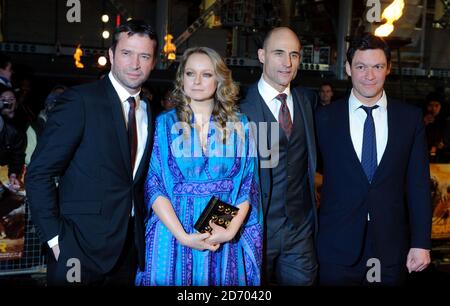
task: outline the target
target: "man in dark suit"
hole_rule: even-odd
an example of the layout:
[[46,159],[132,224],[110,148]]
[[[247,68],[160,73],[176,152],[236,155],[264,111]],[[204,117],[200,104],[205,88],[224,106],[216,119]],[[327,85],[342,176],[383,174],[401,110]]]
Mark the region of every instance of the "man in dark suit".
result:
[[350,96],[317,111],[316,120],[318,144],[323,157],[324,176],[319,213],[318,253],[319,265],[319,283],[326,285],[361,285],[374,283],[388,285],[402,284],[405,280],[406,272],[421,271],[426,268],[430,261],[431,214],[429,168],[425,133],[421,111],[417,108],[386,97],[383,86],[391,67],[389,47],[383,39],[367,33],[352,42],[347,52],[346,72],[351,77],[353,86]]
[[258,50],[258,57],[263,66],[263,73],[258,83],[249,88],[245,99],[241,103],[240,108],[248,117],[250,121],[256,123],[258,136],[258,152],[260,160],[260,182],[265,222],[265,240],[264,281],[269,284],[290,285],[310,285],[314,283],[317,271],[317,265],[313,237],[315,232],[316,220],[314,189],[314,178],[316,162],[315,141],[313,122],[313,107],[304,90],[291,88],[290,83],[295,78],[300,62],[300,42],[296,34],[288,28],[282,27],[273,29],[265,38],[263,48]]
[[[40,238],[50,246],[47,275],[49,284],[56,285],[75,283],[98,285],[132,284],[137,267],[144,268],[144,220],[147,214],[143,201],[145,180],[152,141],[152,121],[150,107],[146,101],[139,96],[142,84],[147,80],[156,62],[157,39],[154,30],[142,21],[131,21],[117,27],[109,53],[111,64],[111,71],[108,76],[97,82],[72,88],[63,94],[51,112],[33,157],[26,176],[26,188],[33,220],[39,230]],[[57,187],[55,183],[55,177],[60,179]]]
[[334,93],[333,84],[332,86],[331,82],[325,81],[320,85],[319,90],[320,104],[319,102],[318,106],[327,106],[330,104],[331,104]]

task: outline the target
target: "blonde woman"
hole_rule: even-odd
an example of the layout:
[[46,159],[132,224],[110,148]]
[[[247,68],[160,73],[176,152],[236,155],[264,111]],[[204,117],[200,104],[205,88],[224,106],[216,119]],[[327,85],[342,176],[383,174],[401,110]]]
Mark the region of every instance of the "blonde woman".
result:
[[[254,141],[245,116],[237,112],[235,106],[238,90],[231,77],[231,72],[216,51],[205,47],[187,49],[179,65],[172,97],[176,102],[176,108],[160,115],[157,119],[153,150],[146,185],[146,202],[151,216],[146,224],[146,263],[144,271],[138,271],[136,285],[175,285],[179,286],[216,285],[260,285],[260,275],[262,255],[262,216],[258,191],[257,160]],[[210,222],[211,232],[199,233],[193,227],[212,196],[239,208],[238,212],[226,229]]]

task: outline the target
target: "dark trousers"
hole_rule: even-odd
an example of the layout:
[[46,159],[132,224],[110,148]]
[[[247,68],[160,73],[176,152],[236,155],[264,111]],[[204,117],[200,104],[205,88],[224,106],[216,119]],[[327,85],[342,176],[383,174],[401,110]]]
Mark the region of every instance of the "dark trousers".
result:
[[374,276],[373,272],[375,265],[371,262],[367,262],[372,258],[376,258],[370,233],[367,225],[366,229],[363,249],[361,250],[361,254],[357,262],[350,266],[340,265],[335,263],[321,262],[319,264],[319,284],[322,286],[394,286],[404,285],[406,278],[406,257],[405,259],[405,263],[401,264],[386,266],[380,260],[379,282],[370,278]]
[[312,231],[310,222],[299,227],[295,227],[288,219],[285,224],[276,232],[271,232],[270,229],[267,230],[265,248],[265,260],[264,264],[265,268],[263,281],[266,285],[303,286],[314,285],[317,273],[317,263]]
[[52,250],[49,249],[47,264],[47,285],[52,286],[130,286],[134,285],[135,276],[137,268],[137,253],[134,241],[134,218],[131,218],[129,224],[125,243],[118,260],[112,270],[105,274],[100,273],[81,265],[80,282],[68,282],[66,274],[70,267],[67,267],[65,262],[56,261]]

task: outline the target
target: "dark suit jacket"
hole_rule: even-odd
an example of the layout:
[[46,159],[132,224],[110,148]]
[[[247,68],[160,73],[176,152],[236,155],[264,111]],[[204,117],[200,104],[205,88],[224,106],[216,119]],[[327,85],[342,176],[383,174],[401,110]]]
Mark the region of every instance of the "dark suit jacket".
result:
[[[43,133],[39,141],[26,176],[26,189],[33,220],[39,231],[41,241],[46,242],[59,234],[62,263],[68,258],[79,258],[82,264],[99,273],[105,273],[111,270],[117,261],[125,241],[130,213],[134,202],[135,220],[135,241],[138,251],[139,266],[143,269],[145,248],[143,219],[147,216],[143,201],[144,193],[144,182],[148,165],[153,133],[150,106],[147,104],[148,122],[148,136],[145,150],[134,180],[132,175],[126,125],[120,100],[108,77],[102,80],[70,89],[61,97],[50,115]],[[55,185],[54,177],[60,177],[58,189]]]
[[[328,262],[346,265],[351,265],[356,262],[364,244],[364,233],[368,224],[375,254],[383,265],[400,264],[404,265],[409,247],[430,248],[431,220],[430,177],[426,141],[422,113],[418,108],[389,99],[387,105],[388,127],[388,142],[371,184],[369,183],[354,149],[350,134],[349,123],[348,97],[316,111],[316,121],[318,144],[323,158],[324,174],[319,213],[318,256],[319,262]],[[366,221],[369,212],[371,221]]]
[[[18,130],[13,126],[6,122],[3,122],[3,126],[0,132],[0,166],[8,165],[8,176],[13,173],[20,177],[25,160],[26,138],[22,131]],[[4,119],[0,118],[0,121]]]
[[[293,96],[294,108],[297,108],[302,115],[302,121],[305,126],[307,153],[308,151],[308,171],[312,203],[313,207],[315,228],[317,226],[316,218],[315,201],[314,180],[316,164],[316,154],[314,128],[313,117],[313,111],[314,107],[308,97],[305,90],[298,88],[291,88],[291,92]],[[265,121],[263,113],[263,106],[265,102],[259,93],[257,83],[250,87],[244,100],[240,104],[241,111],[247,115],[250,122],[255,122],[257,126],[257,135],[260,136],[260,126],[257,124]],[[263,168],[259,168],[260,185],[264,215],[266,216],[267,214],[272,192],[272,179],[271,168]],[[261,159],[265,159],[261,155],[260,141],[258,139],[258,151],[260,162],[261,164]],[[270,144],[270,139],[266,142]],[[270,132],[266,135],[270,136]]]

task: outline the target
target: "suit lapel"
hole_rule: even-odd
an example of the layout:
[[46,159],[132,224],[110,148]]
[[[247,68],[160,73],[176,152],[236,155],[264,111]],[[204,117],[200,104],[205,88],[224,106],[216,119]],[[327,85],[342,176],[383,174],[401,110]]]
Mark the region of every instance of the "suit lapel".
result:
[[345,103],[340,103],[339,112],[337,117],[336,115],[336,120],[337,120],[335,125],[339,131],[339,134],[344,135],[344,141],[343,145],[347,152],[351,152],[349,157],[355,165],[355,169],[358,171],[362,181],[369,183],[368,179],[363,169],[360,161],[355,150],[351,137],[350,129],[349,108],[349,99],[347,98]]
[[143,99],[145,98],[141,98],[141,102],[145,101],[147,108],[146,106],[147,112],[147,138],[145,148],[139,165],[134,179],[136,181],[142,174],[143,170],[148,162],[148,156],[150,153],[150,149],[152,145],[152,135],[153,131],[152,130],[153,123],[152,122],[152,117],[150,103],[146,100]]
[[[255,114],[256,122],[265,122],[265,118],[263,110],[263,106],[262,103],[264,103],[263,99],[259,93],[257,87],[258,86],[255,86],[251,95],[251,99],[257,103],[252,103],[250,104],[253,108]],[[269,142],[269,136],[268,138],[269,133],[267,133],[267,139]],[[258,124],[258,132],[260,132],[259,128],[261,127]],[[269,131],[267,132],[270,132],[270,127],[269,125]]]
[[295,113],[295,107],[297,107],[302,117],[302,122],[304,123],[306,139],[308,152],[308,156],[311,163],[315,169],[316,161],[315,146],[314,127],[312,120],[313,116],[311,107],[308,106],[311,104],[301,103],[305,98],[303,94],[299,93],[295,88],[292,91],[293,94],[294,110]]
[[104,78],[105,91],[107,96],[110,103],[110,107],[112,119],[116,133],[118,141],[119,146],[122,154],[124,164],[128,174],[132,177],[131,169],[130,150],[129,152],[128,137],[126,127],[125,119],[123,114],[123,110],[120,99],[117,94],[108,77]]
[[[260,171],[260,179],[262,190],[265,190],[265,192],[269,193],[271,184],[272,176],[271,167],[266,167],[262,168],[261,165],[262,160],[268,161],[272,157],[261,157],[261,147],[265,147],[263,150],[267,151],[271,146],[270,136],[271,134],[271,128],[269,120],[265,119],[263,108],[265,102],[259,93],[258,88],[256,84],[249,88],[249,90],[246,99],[248,114],[252,114],[248,118],[256,124],[257,132],[256,134],[258,139],[256,139],[258,145],[257,146]],[[263,200],[263,211],[264,215],[267,215],[269,202],[267,200]],[[264,135],[265,132],[266,142],[265,144],[261,144],[261,135]],[[268,131],[264,131],[260,128],[262,127],[261,123],[265,123]]]
[[[270,121],[265,118],[264,113],[263,107],[263,103],[265,103],[263,99],[259,93],[257,84],[249,89],[249,92],[247,98],[247,102],[250,109],[251,107],[250,113],[254,114],[253,121],[257,124],[258,138],[258,143],[259,143],[261,132],[262,132],[260,128],[263,127],[258,123],[267,123],[267,131],[263,131],[266,135],[266,144],[270,147],[271,143],[270,140],[271,128]],[[260,146],[258,146],[258,152],[261,158],[259,148]],[[265,148],[266,150],[269,148]]]
[[392,102],[388,100],[387,107],[388,136],[386,147],[382,157],[374,175],[373,182],[376,182],[379,178],[384,172],[391,159],[391,155],[395,152],[394,148],[396,144],[392,139],[401,139],[401,135],[395,135],[402,129],[396,125],[403,120],[397,116],[399,114],[396,109]]

